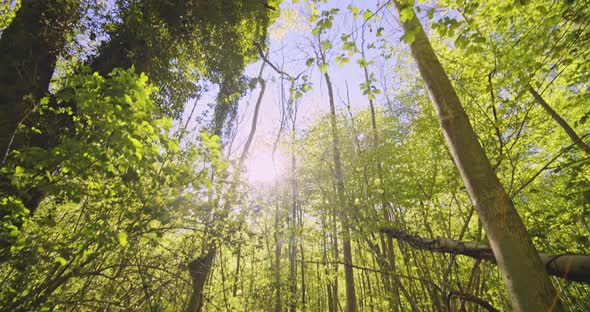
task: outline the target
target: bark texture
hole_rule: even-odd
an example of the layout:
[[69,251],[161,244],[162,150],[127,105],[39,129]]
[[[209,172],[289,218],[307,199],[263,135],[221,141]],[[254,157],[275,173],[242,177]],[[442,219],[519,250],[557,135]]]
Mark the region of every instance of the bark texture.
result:
[[401,22],[407,38],[413,38],[410,48],[435,108],[439,122],[455,163],[487,234],[494,254],[510,296],[515,311],[562,311],[558,296],[545,270],[542,262],[511,199],[497,177],[471,125],[467,115],[449,79],[437,57],[413,9],[413,1],[397,0],[393,1],[398,11],[405,17]]

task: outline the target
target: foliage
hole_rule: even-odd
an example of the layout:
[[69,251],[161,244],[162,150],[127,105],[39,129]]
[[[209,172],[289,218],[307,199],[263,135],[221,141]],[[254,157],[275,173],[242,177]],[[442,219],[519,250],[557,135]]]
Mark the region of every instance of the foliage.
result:
[[14,17],[16,12],[17,11],[20,4],[20,1],[7,0],[3,0],[0,4],[0,31],[6,28],[10,23]]
[[[75,136],[69,137],[50,150],[27,148],[16,152],[11,166],[2,169],[13,176],[12,185],[19,189],[38,188],[48,196],[33,218],[27,221],[21,234],[12,224],[14,219],[3,219],[4,237],[18,240],[3,257],[9,259],[2,271],[4,281],[3,294],[4,306],[16,310],[64,305],[70,307],[70,303],[60,301],[70,296],[80,296],[85,299],[76,304],[84,304],[84,300],[125,301],[132,307],[133,298],[122,298],[118,290],[108,290],[110,284],[90,276],[104,276],[113,281],[128,274],[146,274],[140,266],[135,273],[128,272],[130,257],[141,257],[146,260],[140,265],[148,265],[160,257],[174,257],[165,250],[174,246],[177,239],[170,241],[167,237],[182,229],[197,229],[199,212],[191,210],[199,193],[213,187],[208,177],[224,167],[218,149],[217,138],[202,134],[200,143],[194,143],[179,147],[179,139],[171,130],[171,118],[160,117],[153,98],[156,88],[148,83],[146,75],[137,75],[132,71],[115,70],[108,78],[95,73],[70,77],[67,84],[71,93],[60,95],[59,101],[74,101],[78,104],[76,113],[65,109],[60,113],[73,115]],[[161,274],[178,270],[173,264],[157,263],[155,270]],[[44,105],[41,110],[48,113],[55,109]],[[154,291],[163,285],[158,283],[152,285]],[[21,202],[10,203],[22,209]],[[94,290],[89,293],[85,291],[89,286]]]
[[[82,1],[88,17],[67,34],[69,49],[64,49],[50,88],[43,99],[33,99],[32,118],[20,124],[17,134],[25,138],[2,162],[0,181],[0,306],[7,311],[79,311],[114,310],[184,311],[199,282],[203,282],[204,310],[291,311],[338,311],[346,299],[342,241],[350,238],[359,311],[484,311],[475,298],[501,310],[511,310],[510,300],[496,265],[455,254],[431,253],[385,237],[380,229],[393,228],[424,238],[441,237],[486,244],[486,234],[445,143],[441,127],[407,47],[416,40],[413,32],[400,33],[389,2],[292,1],[287,10],[279,1],[123,0],[105,4]],[[445,0],[419,3],[399,13],[402,21],[417,16],[427,30],[437,54],[461,100],[479,140],[503,185],[508,191],[539,252],[590,254],[590,159],[531,95],[529,88],[534,88],[586,143],[590,129],[588,98],[590,11],[583,1],[496,1],[486,2]],[[231,156],[239,142],[231,136],[242,112],[239,108],[245,94],[258,89],[244,68],[258,59],[270,44],[266,60],[274,70],[265,80],[278,94],[280,128],[274,152],[289,151],[282,178],[269,185],[248,185]],[[574,312],[589,309],[588,285],[555,278],[562,302]],[[287,15],[277,30],[286,47],[298,51],[282,52],[275,41],[267,41],[267,29],[282,9]],[[198,282],[189,265],[213,249],[214,264],[203,273],[207,280]],[[345,198],[339,198],[332,140],[337,128]],[[210,120],[197,119],[184,106],[206,94],[215,112],[197,106]],[[0,30],[8,26],[20,1],[0,1]],[[326,76],[334,87],[336,127],[332,127],[326,95]],[[29,209],[34,201],[40,201],[37,210]],[[51,143],[33,144],[42,137]],[[288,30],[295,23],[297,36]],[[272,62],[283,57],[281,66]]]

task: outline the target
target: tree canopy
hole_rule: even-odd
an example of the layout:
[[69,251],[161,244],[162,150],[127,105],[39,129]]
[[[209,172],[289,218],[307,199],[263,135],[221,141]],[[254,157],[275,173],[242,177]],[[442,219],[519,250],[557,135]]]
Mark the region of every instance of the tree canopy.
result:
[[148,0],[0,0],[0,311],[435,311],[585,311],[590,309],[590,42],[590,6],[584,1],[410,1]]

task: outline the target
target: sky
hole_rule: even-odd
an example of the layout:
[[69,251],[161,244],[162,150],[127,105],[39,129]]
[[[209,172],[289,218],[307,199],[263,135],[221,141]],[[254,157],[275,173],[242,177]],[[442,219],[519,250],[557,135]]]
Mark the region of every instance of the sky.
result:
[[[383,7],[385,0],[337,0],[318,6],[319,12],[336,8],[340,10],[335,16],[332,29],[322,38],[331,40],[335,49],[328,55],[330,65],[328,69],[334,88],[336,110],[341,113],[346,111],[346,104],[349,100],[352,112],[368,108],[368,100],[359,86],[365,79],[362,69],[355,61],[360,58],[360,53],[355,54],[347,64],[340,66],[333,59],[342,52],[340,37],[344,34],[350,34],[357,37],[356,43],[359,48],[361,32],[363,28],[366,44],[374,43],[379,46],[386,42],[393,57],[386,59],[378,54],[383,49],[366,49],[366,58],[375,63],[369,66],[369,71],[375,74],[380,83],[387,80],[388,86],[386,90],[379,84],[382,93],[374,101],[377,108],[386,102],[383,92],[387,92],[391,98],[414,82],[404,77],[399,77],[400,68],[410,68],[414,66],[406,44],[400,40],[402,33],[398,18],[394,8]],[[317,66],[307,67],[305,62],[311,57],[315,57],[311,43],[314,24],[309,22],[309,11],[306,1],[284,0],[280,7],[281,15],[269,29],[269,52],[268,59],[279,68],[293,76],[303,73],[308,76],[313,88],[298,100],[297,128],[300,136],[324,115],[330,111],[325,81]],[[249,154],[247,165],[250,177],[257,175],[253,183],[269,183],[273,181],[276,173],[275,168],[288,168],[284,151],[280,145],[274,159],[280,159],[273,167],[272,154],[273,146],[280,128],[281,116],[280,76],[270,66],[266,65],[262,76],[267,85],[260,108],[257,129]],[[231,159],[236,159],[240,155],[251,128],[254,109],[260,90],[259,86],[241,99],[238,112],[236,137],[230,142],[225,142],[224,153]],[[216,88],[212,89],[200,99],[198,107],[205,108],[207,104],[215,102]],[[246,67],[246,76],[257,77],[263,61],[259,61]],[[367,23],[362,14],[364,9],[374,12],[379,8],[383,8]],[[355,20],[347,7],[354,6],[361,10],[359,15]],[[384,30],[381,39],[376,36],[377,30],[382,26]],[[423,8],[432,8],[437,2],[421,4]],[[418,15],[425,25],[425,9]],[[282,133],[283,137],[288,134],[288,128]],[[278,172],[279,177],[285,173]],[[192,108],[192,102],[187,106]]]
[[[281,17],[270,27],[269,54],[268,59],[293,77],[303,71],[310,77],[313,88],[300,99],[297,121],[297,128],[304,131],[319,119],[322,115],[329,112],[329,104],[325,82],[318,67],[306,68],[306,59],[314,57],[310,42],[311,34],[311,27],[308,16],[308,10],[303,3],[293,4],[286,0],[281,6]],[[259,180],[271,180],[274,173],[273,166],[263,166],[271,157],[274,142],[280,126],[280,85],[279,76],[270,66],[265,66],[263,77],[267,82],[267,88],[261,104],[256,135],[250,151],[248,164],[250,175],[257,175]],[[355,60],[361,57],[357,55],[351,58],[351,62],[342,66],[335,64],[328,69],[334,88],[336,109],[340,111],[345,110],[348,96],[352,111],[368,108],[368,100],[358,86],[365,80],[362,70]],[[375,11],[383,1],[332,1],[323,9],[339,8],[341,13],[336,15],[333,30],[325,37],[339,43],[341,34],[353,34],[360,36],[362,16],[354,20],[346,7],[351,4],[361,9],[368,9]],[[251,127],[255,103],[260,91],[258,88],[242,99],[239,111],[237,136],[231,147],[230,158],[240,154]],[[383,17],[371,27],[371,31],[365,31],[365,39],[369,42],[376,40],[375,33],[380,26],[393,31],[384,35],[399,44],[400,28],[395,22],[393,9],[384,8],[379,15]],[[253,77],[257,77],[262,61],[247,66],[246,75]],[[367,50],[367,56],[378,64],[378,58],[372,50]],[[331,53],[333,59],[338,51],[338,44],[334,43],[336,52]],[[278,155],[282,160],[287,157]],[[285,167],[282,163],[278,167]]]

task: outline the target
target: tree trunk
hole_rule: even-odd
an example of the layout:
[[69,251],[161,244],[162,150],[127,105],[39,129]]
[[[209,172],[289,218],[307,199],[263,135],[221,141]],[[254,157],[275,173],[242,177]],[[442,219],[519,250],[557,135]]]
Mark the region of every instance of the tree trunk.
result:
[[[395,279],[398,277],[390,276],[391,274],[395,275],[395,256],[392,238],[386,238],[381,237],[381,244],[384,251],[383,253],[386,257],[385,266],[384,286],[389,293],[387,295],[390,311],[399,311],[399,305],[400,297],[396,281],[392,283],[391,279]],[[376,120],[375,109],[373,99],[369,96],[369,105],[370,109],[373,139],[373,148],[376,150],[379,146],[379,135]],[[385,192],[381,193],[381,207],[384,221],[392,221],[387,210],[388,205]],[[377,177],[383,184],[383,168],[380,157],[377,153],[376,161],[377,165]],[[363,66],[365,82],[367,84],[371,81],[368,71],[367,66]],[[365,59],[364,40],[364,31],[362,34],[361,55]]]
[[198,312],[202,311],[203,303],[203,292],[206,280],[211,270],[216,251],[214,248],[210,248],[206,254],[190,262],[188,268],[193,284],[192,292],[187,307],[187,312]]
[[290,247],[289,260],[289,289],[290,293],[289,306],[289,312],[296,312],[297,294],[297,276],[296,278],[297,270],[296,260],[297,252],[297,244],[295,240],[295,236],[297,231],[298,215],[297,199],[298,195],[297,191],[296,170],[295,141],[295,134],[296,126],[294,117],[292,126],[291,137],[291,207],[290,234],[289,243]]
[[275,302],[275,312],[282,312],[281,287],[281,275],[280,268],[281,246],[281,242],[279,238],[279,230],[280,226],[279,224],[280,220],[279,209],[280,205],[277,204],[275,215],[275,230],[274,234],[275,242],[275,258],[274,269],[275,297],[276,295]]
[[[207,253],[194,260],[189,264],[189,268],[192,263],[204,261],[200,259],[206,259],[210,265],[204,265],[201,267],[202,271],[198,279],[193,278],[193,284],[191,298],[187,310],[190,312],[196,311],[200,312],[203,304],[203,292],[202,292],[206,278],[210,273],[217,250],[216,246],[212,245],[208,249]],[[259,94],[255,108],[251,131],[250,131],[246,145],[243,150],[240,157],[238,166],[241,167],[247,158],[250,146],[256,131],[257,120],[258,114],[262,99],[264,95],[266,85],[262,77],[264,66],[263,62],[259,73],[258,80],[261,86],[261,90]],[[240,175],[236,175],[230,187],[229,193],[233,193],[237,184],[237,179]],[[222,208],[224,211],[228,211],[232,204],[232,202],[228,200]],[[237,289],[237,280],[234,286],[233,296],[235,296]],[[239,274],[239,262],[236,274]],[[215,132],[220,132],[221,130],[214,129]],[[224,216],[225,212],[220,215]]]
[[[59,133],[62,129],[53,129],[49,131],[39,125],[40,114],[32,114],[35,107],[46,94],[59,56],[65,46],[67,38],[79,17],[79,1],[53,1],[23,0],[20,8],[11,24],[3,31],[0,41],[0,166],[5,165],[11,150],[28,146],[46,146],[54,140],[48,140],[48,133]],[[0,172],[0,192],[3,197],[13,196],[21,200],[31,215],[45,196],[45,192],[36,187],[32,187],[26,190],[20,190],[11,184],[11,177]],[[7,250],[14,243],[12,239],[0,239],[0,262],[4,261]],[[19,131],[20,124],[30,129],[34,125],[44,132],[40,135],[31,135],[25,131]],[[0,206],[0,218],[8,222],[12,211]],[[52,126],[57,118],[48,118],[46,114],[43,123]],[[21,227],[23,219],[11,217],[13,225]]]
[[20,8],[11,24],[2,33],[0,44],[0,153],[3,162],[12,147],[25,145],[26,138],[16,134],[19,123],[28,125],[26,118],[40,99],[47,94],[50,80],[53,75],[57,60],[65,45],[68,36],[78,18],[78,1],[53,1],[23,0]]
[[239,164],[240,170],[248,156],[249,150],[257,129],[257,124],[260,106],[265,92],[266,86],[266,81],[262,77],[263,71],[266,63],[262,61],[262,63],[257,80],[258,80],[261,89],[255,105],[254,113],[251,128],[246,142],[243,149],[239,160]]
[[433,103],[446,140],[455,163],[460,173],[472,201],[483,224],[512,302],[514,311],[561,311],[562,309],[558,296],[545,271],[541,260],[511,199],[500,182],[483,150],[455,91],[436,55],[420,23],[413,10],[413,1],[395,0],[394,3],[398,11],[408,18],[402,19],[402,24],[405,34],[414,39],[410,44],[410,48]]
[[232,296],[235,297],[237,296],[238,282],[240,278],[241,263],[242,253],[242,240],[243,236],[241,232],[240,234],[239,243],[236,259],[237,257],[236,264],[236,271],[234,277],[234,281],[232,291]]
[[[353,270],[353,266],[351,246],[350,232],[347,219],[347,215],[344,211],[341,215],[343,250],[345,279],[346,297],[346,312],[357,312],[357,307]],[[339,147],[339,141],[336,116],[333,91],[329,73],[328,75],[327,70],[324,74],[328,91],[330,110],[330,117],[333,146],[333,154],[337,186],[338,200],[338,206],[341,210],[345,205],[344,185]]]
[[[322,234],[323,260],[325,264],[324,267],[324,276],[328,277],[330,274],[330,267],[331,266],[327,265],[328,261],[329,242],[327,236],[328,238],[328,227],[327,222],[330,220],[327,220],[327,212],[323,211],[320,219],[322,231],[323,235]],[[333,312],[337,311],[337,307],[336,302],[337,298],[334,298],[333,286],[329,279],[327,278],[326,279],[327,305],[328,311]],[[317,278],[320,282],[319,270]],[[335,234],[335,230],[331,232]]]
[[299,248],[301,256],[301,275],[300,273],[301,279],[301,311],[306,311],[306,288],[305,265],[305,257],[303,241],[304,241],[303,236],[303,210],[301,206],[302,205],[298,205],[299,213],[299,218],[298,223],[300,227],[299,234]]

